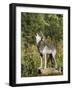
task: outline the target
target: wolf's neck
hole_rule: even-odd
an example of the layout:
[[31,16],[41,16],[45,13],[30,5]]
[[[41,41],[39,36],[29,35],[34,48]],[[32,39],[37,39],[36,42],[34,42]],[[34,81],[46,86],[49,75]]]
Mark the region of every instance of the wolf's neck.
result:
[[38,49],[39,49],[41,41],[41,39],[37,44]]
[[37,46],[41,40],[42,39],[38,39],[36,42]]

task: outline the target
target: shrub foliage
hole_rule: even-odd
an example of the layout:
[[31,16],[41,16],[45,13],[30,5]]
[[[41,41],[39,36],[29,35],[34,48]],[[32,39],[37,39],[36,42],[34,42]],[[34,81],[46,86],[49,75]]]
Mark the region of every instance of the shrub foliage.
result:
[[[35,34],[38,33],[42,36],[40,37],[43,37],[43,40],[47,43],[51,43],[55,45],[56,47],[57,52],[56,55],[56,59],[58,68],[61,67],[63,67],[63,15],[61,14],[51,14],[35,13],[28,13],[22,12],[21,15],[21,76],[23,77],[38,76],[38,74],[37,70],[40,64],[40,59],[38,51],[36,45],[35,38]],[[48,66],[50,66],[50,63],[48,63]]]

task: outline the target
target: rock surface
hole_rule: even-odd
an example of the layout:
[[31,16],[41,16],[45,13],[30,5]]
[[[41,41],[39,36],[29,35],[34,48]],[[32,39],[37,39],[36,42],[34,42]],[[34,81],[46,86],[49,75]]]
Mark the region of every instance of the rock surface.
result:
[[38,69],[38,73],[41,75],[62,75],[62,72],[57,70],[58,69],[52,68],[47,68],[45,69]]

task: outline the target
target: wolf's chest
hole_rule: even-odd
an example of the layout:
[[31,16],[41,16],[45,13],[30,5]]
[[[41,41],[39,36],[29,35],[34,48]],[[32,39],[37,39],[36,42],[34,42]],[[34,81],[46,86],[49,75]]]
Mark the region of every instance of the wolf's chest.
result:
[[44,54],[43,55],[48,53],[48,54],[52,53],[52,50],[50,49],[46,46],[44,47],[41,49],[40,48],[40,53]]
[[38,48],[40,53],[44,55],[44,54],[49,53],[49,55],[52,51],[51,48],[48,47],[45,42],[41,41],[40,43],[39,41]]

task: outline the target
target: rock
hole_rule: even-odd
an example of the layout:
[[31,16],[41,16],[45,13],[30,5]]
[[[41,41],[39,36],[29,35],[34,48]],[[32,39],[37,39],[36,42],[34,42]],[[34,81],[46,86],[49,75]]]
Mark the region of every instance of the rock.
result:
[[38,69],[38,73],[41,75],[61,75],[63,73],[59,71],[54,68],[47,68],[45,69]]

